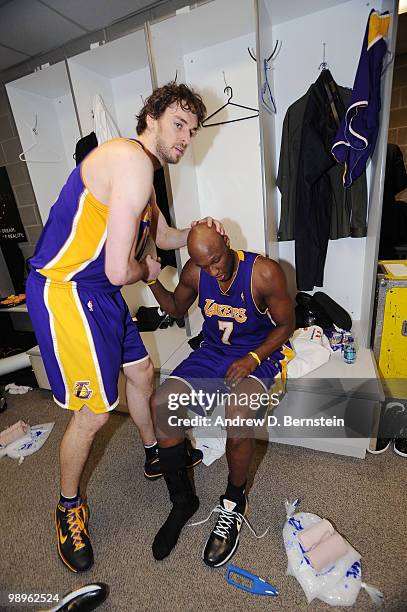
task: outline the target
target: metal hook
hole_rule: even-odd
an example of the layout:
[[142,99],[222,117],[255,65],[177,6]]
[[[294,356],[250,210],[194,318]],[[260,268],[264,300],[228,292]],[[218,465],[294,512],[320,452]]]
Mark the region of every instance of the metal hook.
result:
[[248,52],[250,56],[253,60],[257,62],[257,60],[255,56],[254,51],[253,49],[250,49],[250,47],[247,47]]
[[324,42],[322,43],[323,47],[323,60],[319,66],[319,70],[323,70],[328,68],[328,65],[325,60],[326,58],[325,54],[326,50],[326,43]]
[[222,71],[224,82],[226,87],[224,88],[228,88],[229,87],[226,80],[225,73],[222,69]]
[[[279,42],[278,38],[272,52],[266,61],[268,62],[275,56]],[[248,52],[251,58],[255,61],[257,61],[254,50],[248,47]],[[280,47],[281,49],[281,44]]]
[[38,131],[37,127],[38,121],[38,116],[39,115],[35,114],[35,124],[32,129],[32,130],[34,134],[34,135],[38,136]]
[[226,86],[224,89],[224,93],[228,95],[228,100],[227,102],[229,103],[233,96],[233,91],[231,87],[227,85]]

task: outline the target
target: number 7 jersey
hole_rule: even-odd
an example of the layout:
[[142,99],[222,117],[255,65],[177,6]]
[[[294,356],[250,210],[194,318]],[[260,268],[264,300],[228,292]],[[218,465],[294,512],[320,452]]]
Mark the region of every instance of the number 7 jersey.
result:
[[220,351],[241,356],[254,349],[264,342],[275,326],[268,309],[261,311],[254,302],[252,288],[254,264],[259,255],[251,252],[237,251],[238,259],[238,266],[228,290],[224,292],[216,279],[202,270],[200,274],[199,285],[199,305],[204,319],[203,330],[204,345],[215,347]]

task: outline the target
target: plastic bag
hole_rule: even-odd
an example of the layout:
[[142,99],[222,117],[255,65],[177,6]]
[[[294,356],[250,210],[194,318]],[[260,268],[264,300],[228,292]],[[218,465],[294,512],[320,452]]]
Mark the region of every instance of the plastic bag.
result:
[[348,553],[327,568],[320,572],[316,572],[307,559],[297,536],[300,531],[316,524],[322,519],[317,515],[309,513],[294,513],[300,502],[296,499],[293,503],[286,501],[287,520],[283,529],[283,537],[288,560],[287,575],[292,575],[298,580],[302,587],[309,604],[315,597],[333,606],[350,606],[355,603],[361,587],[365,588],[375,603],[381,606],[383,595],[378,590],[362,582],[361,577],[361,556],[350,544]]
[[10,444],[5,447],[6,455],[11,458],[18,459],[20,465],[25,457],[34,453],[42,447],[52,430],[55,423],[54,422],[50,422],[31,427],[30,437],[18,440]]

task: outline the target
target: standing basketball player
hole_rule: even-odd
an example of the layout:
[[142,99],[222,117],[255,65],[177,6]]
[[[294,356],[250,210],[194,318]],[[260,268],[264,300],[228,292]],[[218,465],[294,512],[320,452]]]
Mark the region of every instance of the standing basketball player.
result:
[[[138,139],[117,139],[109,141],[92,151],[70,175],[51,211],[31,262],[31,271],[27,284],[27,305],[56,403],[73,413],[60,446],[61,495],[55,513],[59,557],[71,571],[80,572],[89,569],[94,561],[88,530],[88,508],[79,493],[80,480],[96,433],[108,420],[110,411],[118,404],[118,377],[121,366],[126,377],[126,392],[129,411],[138,428],[148,454],[154,458],[158,450],[150,415],[149,399],[153,388],[153,366],[120,292],[120,287],[142,280],[148,283],[160,271],[160,264],[149,256],[140,260],[149,231],[161,249],[175,249],[186,245],[189,229],[179,230],[168,227],[156,204],[153,183],[154,168],[163,163],[178,164],[205,116],[205,107],[200,97],[183,84],[171,83],[153,92],[139,115],[137,129]],[[154,467],[156,476],[159,468],[155,460]]]

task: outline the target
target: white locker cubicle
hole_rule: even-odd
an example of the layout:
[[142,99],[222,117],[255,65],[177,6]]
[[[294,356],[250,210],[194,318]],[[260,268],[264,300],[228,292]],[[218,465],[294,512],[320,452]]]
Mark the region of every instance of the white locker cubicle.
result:
[[65,62],[61,62],[28,75],[6,85],[8,95],[22,146],[22,152],[26,151],[27,166],[43,223],[47,220],[50,208],[59,195],[60,190],[68,175],[76,165],[73,157],[75,145],[80,135]]
[[[245,0],[215,0],[188,11],[183,10],[174,16],[150,25],[152,54],[159,86],[175,78],[190,84],[203,98],[209,115],[227,102],[228,97],[224,92],[226,85],[232,87],[233,95],[231,102],[258,109],[256,67],[246,48],[255,46],[255,33],[256,25],[254,4]],[[179,226],[188,225],[192,219],[209,215],[222,220],[226,227],[234,247],[265,252],[264,238],[261,177],[259,118],[253,118],[214,127],[203,127],[192,142],[188,155],[179,166],[169,166],[173,196],[175,218]],[[243,118],[256,113],[229,105],[208,123]]]
[[[272,117],[261,108],[264,138],[269,140],[273,150],[268,152],[270,160],[265,160],[268,186],[269,229],[270,251],[277,252],[291,285],[295,290],[295,268],[294,241],[276,243],[281,194],[275,185],[278,168],[283,121],[288,107],[305,94],[311,84],[317,80],[325,46],[325,60],[337,84],[344,87],[352,88],[362,46],[365,29],[372,5],[361,0],[312,0],[306,3],[300,1],[287,3],[281,0],[258,0],[259,12],[259,46],[262,59],[270,54],[277,40],[281,41],[281,50],[271,65],[269,75],[276,101],[277,113]],[[390,92],[393,64],[387,68],[382,80],[382,106],[381,127],[373,160],[368,162],[366,175],[368,192],[368,236],[364,238],[346,238],[329,241],[322,290],[341,304],[360,325],[362,345],[368,346],[371,320],[371,313],[367,305],[372,299],[377,256],[374,252],[380,232],[380,222],[376,217],[381,208],[383,183],[382,176],[385,155],[390,104]],[[397,17],[397,2],[386,0],[374,7],[381,11],[389,10],[392,16],[388,41],[390,50],[395,44],[395,21]],[[259,66],[260,84],[264,82],[263,68]],[[385,57],[384,64],[389,62]]]
[[[331,437],[311,438],[307,427],[298,427],[294,438],[292,431],[285,433],[274,428],[269,432],[272,440],[363,458],[371,437],[365,433],[359,438],[352,429],[353,419],[367,425],[365,431],[369,431],[369,424],[374,422],[375,410],[384,399],[373,355],[369,345],[382,200],[393,65],[391,59],[395,46],[397,22],[397,0],[385,0],[374,7],[380,11],[389,10],[391,18],[388,40],[389,55],[383,60],[386,67],[381,84],[382,106],[380,128],[373,159],[367,164],[368,214],[368,229],[366,238],[346,238],[329,241],[324,273],[324,285],[321,289],[344,307],[351,314],[359,348],[357,363],[349,367],[338,354],[331,355],[330,362],[303,378],[289,382],[288,393],[275,411],[277,418],[286,414],[301,418],[325,416],[334,406],[338,417],[346,416],[348,426],[326,434]],[[305,94],[310,86],[319,77],[319,65],[325,60],[337,84],[352,89],[367,22],[372,6],[363,0],[312,0],[306,3],[300,1],[286,2],[282,0],[258,0],[257,55],[261,61],[258,67],[259,88],[264,84],[263,60],[271,54],[277,41],[282,45],[280,51],[272,62],[268,76],[275,100],[277,112],[271,115],[260,105],[260,119],[263,161],[262,165],[269,253],[277,256],[286,273],[292,293],[296,293],[294,242],[278,242],[277,237],[281,197],[276,185],[283,121],[288,107]]]
[[[68,64],[81,127],[84,135],[95,129],[92,112],[94,96],[99,93],[121,137],[136,138],[137,115],[144,104],[144,100],[150,95],[153,89],[146,41],[144,29],[140,29],[135,32],[77,55],[68,60]],[[140,305],[155,306],[156,302],[150,290],[141,283],[126,287],[121,290],[133,314]],[[177,279],[177,271],[167,267],[163,273],[169,286],[175,286]]]
[[113,119],[122,137],[136,137],[136,116],[143,104],[144,99],[151,93],[152,88],[147,50],[145,39],[144,30],[142,29],[116,40],[104,44],[68,59],[68,64],[74,93],[77,104],[79,118],[83,134],[87,134],[93,130],[92,102],[95,95],[99,94],[102,98],[107,110]]

